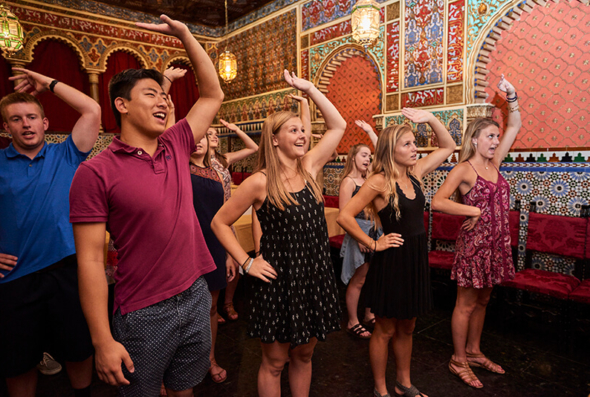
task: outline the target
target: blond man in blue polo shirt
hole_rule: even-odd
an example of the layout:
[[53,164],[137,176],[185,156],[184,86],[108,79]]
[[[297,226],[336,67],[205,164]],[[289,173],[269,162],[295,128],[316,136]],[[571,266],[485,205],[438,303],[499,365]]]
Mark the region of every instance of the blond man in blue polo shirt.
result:
[[[72,228],[69,222],[69,191],[72,179],[79,164],[87,158],[97,138],[100,125],[100,106],[91,98],[64,83],[31,71],[13,68],[23,74],[9,78],[21,81],[15,88],[15,92],[2,98],[0,105],[4,129],[12,135],[12,142],[6,149],[0,150],[0,303],[0,341],[0,377],[5,377],[10,396],[34,396],[37,382],[36,364],[41,360],[44,351],[51,350],[58,359],[66,362],[67,371],[76,396],[89,396],[92,373],[92,358],[93,350],[87,326],[80,307],[77,282],[77,268]],[[69,137],[62,144],[46,144],[44,138],[49,122],[35,95],[48,90],[52,91],[55,95],[81,114]]]

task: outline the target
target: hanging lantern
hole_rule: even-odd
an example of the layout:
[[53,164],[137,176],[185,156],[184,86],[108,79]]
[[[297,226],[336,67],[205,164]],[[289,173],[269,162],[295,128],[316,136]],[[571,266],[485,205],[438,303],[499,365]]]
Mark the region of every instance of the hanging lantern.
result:
[[12,12],[5,8],[3,4],[0,4],[0,24],[1,28],[0,37],[0,47],[6,55],[10,55],[22,49],[24,41],[24,34],[23,29],[17,17]]
[[230,52],[226,50],[219,58],[219,75],[225,82],[229,82],[235,78],[237,74],[237,61],[235,55]]
[[355,41],[366,47],[372,44],[374,40],[379,37],[380,13],[379,5],[373,0],[359,0],[352,8],[351,24],[352,26],[352,36]]
[[[237,60],[234,54],[233,54],[227,50],[227,44],[226,48],[223,54],[220,55],[218,64],[220,77],[227,83],[231,82],[237,75]],[[225,29],[225,33],[227,36],[228,28],[228,19],[227,0],[225,0],[225,18],[226,24]]]

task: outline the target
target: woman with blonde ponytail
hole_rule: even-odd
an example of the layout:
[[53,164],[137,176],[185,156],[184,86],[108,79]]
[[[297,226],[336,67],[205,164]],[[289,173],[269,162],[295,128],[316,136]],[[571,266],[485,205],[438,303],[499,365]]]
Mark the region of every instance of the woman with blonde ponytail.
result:
[[[324,118],[327,130],[320,142],[308,152],[309,138],[305,131],[305,124],[295,113],[278,111],[267,118],[262,129],[257,169],[254,174],[245,180],[213,219],[212,226],[219,240],[249,276],[248,301],[250,308],[248,330],[249,337],[261,338],[262,360],[258,375],[258,389],[260,397],[281,396],[280,382],[282,369],[290,356],[289,373],[290,387],[293,396],[308,396],[312,373],[311,360],[317,340],[325,340],[327,334],[340,329],[340,314],[337,289],[331,262],[327,229],[324,212],[322,191],[314,180],[339,144],[347,124],[332,104],[313,84],[285,71],[285,79],[291,86],[304,92],[317,106]],[[261,227],[260,254],[251,259],[241,247],[229,227],[252,205],[255,210]]]
[[[505,93],[509,108],[508,124],[501,140],[498,124],[490,119],[477,118],[467,126],[458,162],[432,200],[432,209],[454,215],[468,216],[459,234],[455,248],[456,254],[450,278],[457,281],[457,299],[452,318],[452,329],[454,352],[449,364],[450,371],[471,387],[478,388],[484,387],[470,367],[480,367],[495,373],[504,374],[502,367],[488,359],[479,349],[487,305],[494,285],[514,277],[514,268],[512,260],[508,219],[510,186],[500,173],[499,168],[515,139],[521,126],[521,121],[515,89],[502,75],[498,88]],[[456,202],[449,199],[455,193]]]
[[[367,305],[375,315],[376,321],[370,342],[370,358],[375,383],[374,396],[379,397],[390,396],[386,383],[386,369],[388,357],[388,343],[392,341],[396,364],[396,379],[394,395],[407,397],[424,396],[410,381],[410,368],[412,345],[412,335],[417,317],[431,308],[430,276],[428,264],[427,239],[423,218],[425,198],[421,188],[421,179],[440,165],[455,150],[455,143],[446,129],[432,113],[415,109],[403,109],[402,114],[415,123],[428,123],[439,141],[439,148],[418,161],[415,137],[409,125],[395,125],[385,128],[379,136],[374,155],[373,170],[368,179],[339,215],[338,222],[355,240],[376,252],[371,260],[365,283]],[[353,217],[367,206],[370,217],[381,223],[384,235],[376,241],[364,233]]]

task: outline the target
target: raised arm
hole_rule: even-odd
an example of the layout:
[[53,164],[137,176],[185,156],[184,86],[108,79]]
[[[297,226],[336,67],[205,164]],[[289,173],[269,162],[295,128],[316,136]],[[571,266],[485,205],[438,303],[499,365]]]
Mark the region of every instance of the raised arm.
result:
[[128,385],[129,381],[123,375],[121,363],[123,362],[130,372],[134,372],[133,362],[123,345],[115,341],[111,333],[109,325],[108,300],[108,289],[104,269],[105,223],[74,223],[73,228],[78,264],[78,274],[80,301],[90,332],[95,351],[96,367],[99,378],[110,385]]
[[447,176],[443,184],[438,190],[432,200],[431,206],[433,210],[453,215],[461,215],[469,217],[463,224],[464,230],[472,230],[479,219],[481,213],[480,208],[459,203],[450,199],[450,198],[458,188],[463,193],[467,193],[471,187],[475,182],[476,176],[466,163],[464,162],[454,167]]
[[363,120],[355,120],[355,124],[364,131],[368,136],[373,146],[373,148],[375,148],[377,143],[378,137],[371,126],[366,122]]
[[186,74],[187,70],[181,68],[169,67],[163,72],[164,80],[163,78],[162,88],[165,93],[168,94],[173,83],[175,81],[181,78]]
[[297,77],[294,73],[290,75],[286,69],[284,72],[285,79],[291,86],[304,92],[313,100],[322,114],[326,124],[327,130],[320,142],[303,157],[304,165],[311,173],[315,177],[317,174],[329,160],[331,155],[337,147],[344,133],[346,126],[346,122],[335,107],[311,82]]
[[256,257],[248,270],[249,262],[249,256],[241,246],[231,229],[231,225],[236,222],[241,215],[252,205],[255,207],[262,205],[266,195],[266,177],[261,173],[255,173],[241,183],[239,187],[217,213],[213,219],[211,227],[217,238],[227,251],[243,268],[248,274],[259,278],[267,282],[269,278],[275,279],[278,273],[260,256]]
[[312,130],[310,110],[308,100],[303,97],[291,94],[289,96],[293,99],[299,102],[301,107],[300,118],[301,118],[305,134],[307,138],[308,145],[306,146],[308,151],[311,143]]
[[[62,82],[58,82],[53,85],[52,90],[54,94],[68,105],[81,114],[74,126],[71,133],[75,146],[82,152],[88,152],[92,149],[97,139],[99,133],[101,112],[100,105],[94,100],[88,96],[74,88]],[[23,80],[15,87],[15,91],[22,92],[29,92],[32,96],[49,90],[54,79],[29,70],[18,68],[13,68],[14,71],[22,72],[22,74],[10,77],[9,80]]]
[[187,26],[180,22],[171,19],[165,15],[161,15],[162,24],[158,24],[136,23],[137,26],[160,33],[175,36],[181,41],[190,60],[196,75],[199,88],[199,98],[187,115],[186,118],[193,132],[195,142],[199,142],[203,137],[218,111],[220,107],[224,97],[215,68],[211,60],[205,51],[190,32]]
[[171,127],[176,123],[175,108],[174,104],[170,95],[167,95],[168,111],[168,115],[166,119],[166,126],[165,128],[167,129]]
[[338,224],[359,243],[371,250],[382,251],[391,247],[399,247],[404,243],[401,235],[394,233],[381,236],[378,240],[374,240],[366,234],[363,231],[354,218],[354,216],[360,212],[376,198],[380,192],[375,187],[384,185],[384,177],[381,175],[372,175],[362,186],[357,194],[350,199],[346,206],[340,210],[337,220]]
[[417,161],[414,172],[419,179],[431,172],[441,165],[455,150],[456,145],[450,134],[443,124],[430,112],[419,109],[403,108],[402,114],[415,123],[428,123],[436,136],[439,143],[439,148],[435,150],[425,157]]
[[508,118],[508,125],[497,148],[496,149],[493,161],[497,168],[498,168],[508,153],[522,125],[521,116],[519,111],[518,98],[515,91],[515,88],[505,79],[503,73],[497,88],[506,93],[506,98],[508,102],[509,111]]
[[245,148],[235,152],[229,152],[225,154],[229,165],[233,164],[257,152],[258,150],[258,145],[245,133],[238,127],[235,124],[229,123],[224,120],[220,119],[220,122],[227,128],[236,134],[244,143],[246,147]]

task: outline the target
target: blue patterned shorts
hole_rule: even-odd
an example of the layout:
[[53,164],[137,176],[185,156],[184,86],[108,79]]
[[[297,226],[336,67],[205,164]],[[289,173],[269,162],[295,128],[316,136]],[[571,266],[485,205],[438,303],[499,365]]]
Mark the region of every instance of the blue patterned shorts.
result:
[[135,367],[134,373],[129,373],[122,363],[123,373],[130,384],[119,388],[120,395],[127,397],[145,397],[158,396],[162,380],[166,387],[176,391],[191,389],[203,380],[210,366],[209,356],[211,347],[211,335],[210,318],[211,296],[204,278],[200,276],[191,287],[179,294],[156,304],[122,315],[118,309],[113,317],[113,333],[115,340],[123,344],[130,355]]

